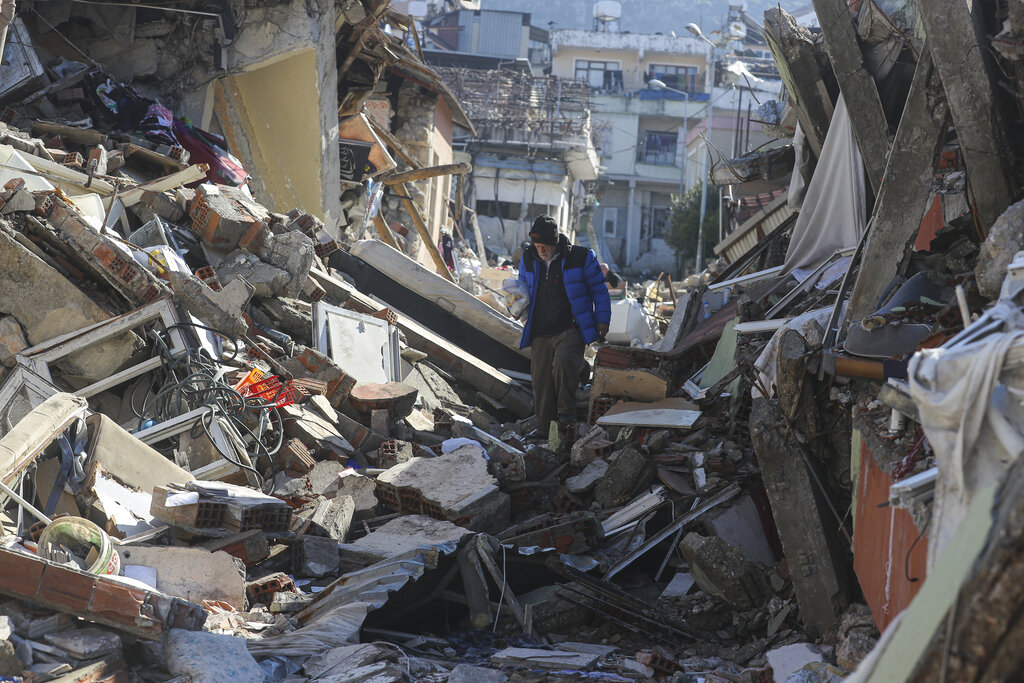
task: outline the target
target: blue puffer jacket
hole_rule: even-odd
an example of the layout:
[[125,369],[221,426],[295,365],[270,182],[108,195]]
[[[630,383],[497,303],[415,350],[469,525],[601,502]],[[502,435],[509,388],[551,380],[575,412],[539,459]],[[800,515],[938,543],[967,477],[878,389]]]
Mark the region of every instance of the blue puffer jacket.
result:
[[[594,343],[598,339],[597,324],[609,325],[611,316],[610,298],[602,271],[593,251],[585,247],[571,245],[565,235],[560,235],[558,247],[563,261],[563,281],[574,318],[586,344]],[[535,247],[531,245],[523,254],[519,269],[519,279],[526,283],[530,294],[530,309],[519,347],[524,348],[532,344],[532,321],[538,286],[537,269],[540,260]]]

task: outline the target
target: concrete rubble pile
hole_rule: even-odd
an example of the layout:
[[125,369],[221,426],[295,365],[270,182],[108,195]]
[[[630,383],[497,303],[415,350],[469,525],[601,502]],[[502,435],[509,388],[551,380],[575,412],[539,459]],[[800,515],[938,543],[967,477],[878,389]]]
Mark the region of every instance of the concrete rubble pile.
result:
[[[405,147],[414,116],[393,132],[368,114],[367,99],[394,85],[385,67],[441,86],[405,43],[378,27],[412,22],[382,2],[340,2],[329,35],[343,129],[373,139],[358,167],[376,176],[346,181],[341,206],[287,209],[255,154],[250,170],[223,148],[239,144],[193,127],[98,68],[48,69],[59,78],[7,96],[0,150],[0,678],[29,681],[504,681],[608,680],[751,681],[936,680],[950,666],[956,680],[1011,679],[1020,668],[1015,626],[1024,594],[1011,579],[1021,560],[1020,302],[1024,257],[1020,181],[1007,131],[1021,123],[1020,106],[1003,100],[1021,81],[994,82],[986,50],[960,49],[998,31],[942,31],[941,12],[956,12],[954,27],[996,19],[949,2],[876,4],[815,1],[824,34],[800,30],[779,7],[766,12],[765,30],[808,151],[770,160],[806,180],[806,192],[756,245],[679,286],[645,285],[645,297],[668,322],[663,336],[599,344],[577,398],[577,422],[562,439],[536,423],[518,324],[455,282],[432,240],[394,233],[380,211],[388,210],[427,232],[417,181],[470,172],[465,164],[426,165]],[[1020,74],[1016,9],[992,44],[1007,74]],[[444,94],[404,86],[398,99],[437,103]],[[970,116],[986,98],[961,92],[968,82],[983,91],[997,116]],[[93,97],[112,112],[144,114],[136,120],[100,118]],[[422,248],[438,272],[408,257]]]

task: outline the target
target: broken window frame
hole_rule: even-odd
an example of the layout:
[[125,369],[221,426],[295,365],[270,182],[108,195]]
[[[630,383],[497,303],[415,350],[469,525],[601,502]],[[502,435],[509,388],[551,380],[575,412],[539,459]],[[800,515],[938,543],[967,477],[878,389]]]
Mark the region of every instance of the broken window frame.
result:
[[[137,432],[133,435],[147,445],[151,446],[189,431],[212,410],[209,406],[203,406]],[[238,447],[242,442],[241,438],[230,424],[222,423],[215,415],[206,427],[214,445],[219,452],[233,455],[240,462],[252,469],[253,465],[244,447]],[[240,469],[225,458],[221,457],[216,461],[191,471],[185,463],[177,463],[190,472],[197,480],[216,480],[234,473]],[[252,477],[251,472],[244,470],[248,479]]]
[[[111,318],[50,340],[24,350],[16,356],[18,362],[26,365],[34,372],[46,380],[52,382],[49,365],[85,348],[138,327],[145,325],[158,319],[162,321],[168,333],[171,355],[185,354],[188,350],[183,332],[173,327],[179,324],[176,312],[170,300],[162,299],[117,317]],[[77,395],[87,398],[159,367],[165,362],[159,355],[125,369],[76,391]]]

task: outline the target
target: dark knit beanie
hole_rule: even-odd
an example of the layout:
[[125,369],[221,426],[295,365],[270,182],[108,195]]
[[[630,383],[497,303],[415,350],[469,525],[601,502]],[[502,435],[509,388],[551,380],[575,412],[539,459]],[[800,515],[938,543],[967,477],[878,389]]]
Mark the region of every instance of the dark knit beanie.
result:
[[558,227],[554,219],[546,214],[542,214],[536,218],[529,233],[532,242],[536,244],[555,245],[558,243]]

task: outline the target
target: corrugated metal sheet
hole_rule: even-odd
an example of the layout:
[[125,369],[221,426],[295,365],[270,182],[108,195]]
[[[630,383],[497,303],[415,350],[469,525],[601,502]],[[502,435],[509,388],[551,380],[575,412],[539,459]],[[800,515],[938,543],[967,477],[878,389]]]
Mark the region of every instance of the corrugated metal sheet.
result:
[[480,24],[478,45],[476,53],[506,57],[513,59],[519,56],[522,30],[522,17],[521,13],[503,12],[491,12],[483,10],[477,18]]

